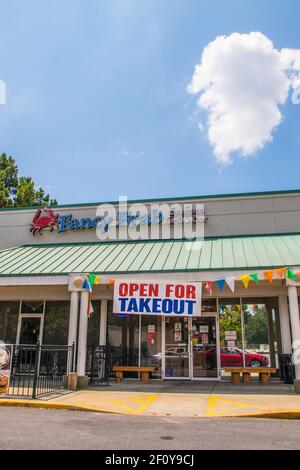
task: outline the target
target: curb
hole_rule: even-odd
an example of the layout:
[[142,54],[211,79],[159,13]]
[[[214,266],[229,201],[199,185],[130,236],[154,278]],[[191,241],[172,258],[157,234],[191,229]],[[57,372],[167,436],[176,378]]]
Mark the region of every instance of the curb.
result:
[[10,399],[6,400],[0,399],[0,406],[7,407],[18,407],[27,408],[48,409],[61,410],[80,411],[104,413],[129,414],[132,414],[120,411],[109,411],[104,409],[91,407],[87,406],[78,405],[74,404],[74,405],[62,403],[56,403],[27,400],[22,400]]
[[[123,414],[127,415],[161,417],[165,415],[146,415],[142,413],[116,410],[116,411],[76,404],[55,403],[29,400],[6,399],[0,399],[0,407],[17,407],[30,408],[45,409],[64,410],[73,411],[90,412],[112,414]],[[211,418],[217,419],[224,418],[254,418],[277,419],[300,420],[300,410],[281,410],[283,411],[273,412],[252,413],[244,414],[222,415],[211,416]],[[197,416],[197,418],[209,418],[206,416]],[[195,416],[191,416],[191,418],[195,418]]]

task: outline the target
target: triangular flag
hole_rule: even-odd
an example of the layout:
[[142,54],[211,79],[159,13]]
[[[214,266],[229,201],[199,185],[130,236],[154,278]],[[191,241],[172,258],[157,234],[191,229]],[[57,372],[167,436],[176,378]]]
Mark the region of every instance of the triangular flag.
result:
[[88,290],[90,293],[92,290],[90,283],[88,279],[85,279],[82,286],[82,289]]
[[255,282],[258,286],[259,282],[258,275],[257,273],[252,273],[254,274],[250,274],[250,278],[255,281]]
[[243,275],[241,276],[240,277],[240,278],[243,283],[245,288],[249,288],[248,287],[250,280],[250,275]]
[[91,274],[90,274],[87,276],[90,283],[91,287],[95,284],[96,278],[98,276]]
[[272,284],[273,282],[273,278],[274,272],[272,271],[265,271],[263,274],[266,279]]
[[286,277],[287,279],[291,279],[296,281],[298,280],[296,275],[291,269],[287,269],[286,273]]
[[212,283],[211,281],[207,281],[205,285],[205,287],[208,291],[211,297],[212,293]]
[[227,304],[220,304],[220,308],[222,312],[224,312],[226,305]]
[[219,279],[221,280],[216,280],[216,284],[217,284],[219,289],[222,291],[224,287],[225,283],[225,279]]
[[225,280],[227,281],[226,282],[231,291],[234,292],[235,290],[235,278],[229,278]]
[[99,284],[100,282],[100,276],[97,275],[95,279],[95,285]]
[[89,293],[89,297],[88,306],[87,315],[89,319],[94,311],[93,306],[91,300],[91,293]]
[[298,281],[300,281],[300,272],[299,271],[295,273]]
[[276,269],[276,273],[278,274],[279,278],[280,278],[282,279],[286,271],[286,268],[278,268],[280,269]]
[[111,278],[109,280],[109,284],[114,284],[115,283],[115,279]]

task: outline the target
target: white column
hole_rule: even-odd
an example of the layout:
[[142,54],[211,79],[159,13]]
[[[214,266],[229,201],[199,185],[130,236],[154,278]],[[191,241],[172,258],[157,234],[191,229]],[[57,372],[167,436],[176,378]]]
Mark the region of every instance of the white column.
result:
[[108,301],[102,299],[101,302],[100,321],[100,327],[99,344],[104,346],[106,345],[107,331],[107,309]]
[[[300,338],[300,325],[299,308],[298,301],[297,286],[288,286],[288,294],[289,300],[290,316],[291,326],[292,338],[294,345],[295,349],[296,348],[295,344],[299,344]],[[295,368],[296,380],[300,380],[300,363],[296,363]]]
[[283,294],[284,295],[279,295],[279,305],[280,327],[281,331],[282,351],[283,354],[292,354],[292,348],[291,333],[289,317],[288,306],[287,295]]
[[77,335],[78,313],[78,307],[79,295],[78,291],[73,291],[72,293],[71,291],[70,307],[69,328],[68,341],[68,345],[72,347],[73,341],[76,345],[77,339]]
[[88,318],[87,312],[88,312],[89,293],[87,291],[83,291],[81,294],[80,317],[79,327],[78,350],[77,367],[77,371],[78,377],[84,377],[86,370],[86,358],[87,340]]

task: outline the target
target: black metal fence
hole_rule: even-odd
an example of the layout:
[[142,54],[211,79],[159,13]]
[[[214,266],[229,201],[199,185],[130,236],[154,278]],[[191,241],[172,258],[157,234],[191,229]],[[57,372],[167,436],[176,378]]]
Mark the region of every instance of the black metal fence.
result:
[[[130,365],[131,366],[139,366],[139,348],[127,348],[108,346],[87,346],[87,355],[86,372],[89,377],[90,384],[95,385],[109,385],[109,379],[114,377],[113,366],[117,365],[124,366]],[[153,357],[148,356],[141,351],[140,364],[142,366],[157,366],[156,362],[154,363]],[[130,375],[133,377],[137,377],[138,373],[134,372]],[[127,375],[129,378],[130,374]]]
[[107,346],[87,346],[87,355],[86,372],[89,378],[90,384],[99,385],[109,385],[109,379],[112,372],[112,368],[113,364],[111,348]]
[[292,354],[283,354],[279,355],[279,364],[280,374],[281,380],[283,380],[285,384],[293,384],[294,382],[295,376],[295,372]]
[[12,345],[11,353],[12,355],[10,381],[9,382],[8,396],[13,396],[35,398],[60,390],[64,388],[64,379],[68,373],[73,371],[74,346],[67,346],[45,345],[35,344],[37,345]]

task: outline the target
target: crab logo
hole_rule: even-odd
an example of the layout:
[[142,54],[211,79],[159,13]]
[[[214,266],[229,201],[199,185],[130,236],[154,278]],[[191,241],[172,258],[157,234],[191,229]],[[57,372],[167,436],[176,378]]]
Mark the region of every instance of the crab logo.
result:
[[43,209],[39,209],[36,213],[32,221],[30,230],[31,231],[34,237],[38,232],[41,236],[44,229],[50,229],[51,233],[53,231],[55,227],[59,228],[60,219],[59,221],[59,216],[58,214],[54,214],[53,210],[49,208],[45,208]]

